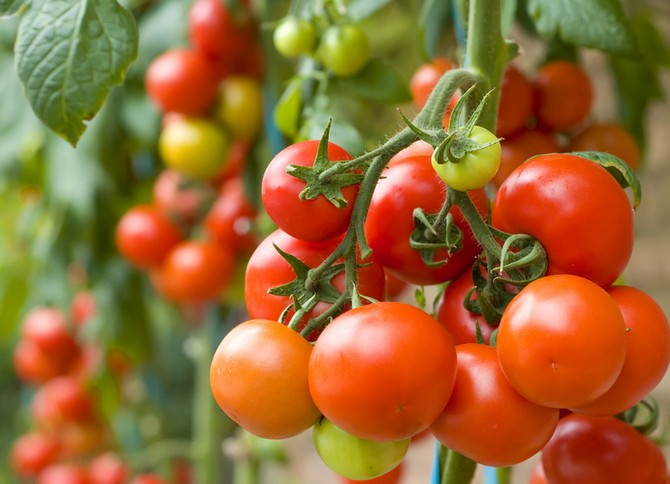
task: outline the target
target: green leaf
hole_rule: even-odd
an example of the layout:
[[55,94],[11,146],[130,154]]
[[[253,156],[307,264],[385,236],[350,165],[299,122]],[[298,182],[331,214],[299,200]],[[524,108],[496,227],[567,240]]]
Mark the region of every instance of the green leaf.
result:
[[406,81],[391,67],[376,59],[372,59],[366,65],[356,76],[350,77],[333,79],[333,83],[339,87],[353,91],[357,95],[361,97],[376,101],[390,103],[401,103],[411,100],[411,95]]
[[[357,156],[365,150],[364,144],[360,134],[352,124],[340,119],[333,119],[329,137],[330,141],[342,147],[353,156]],[[297,140],[320,139],[326,127],[331,119],[329,113],[320,112],[316,112],[308,116],[300,132]]]
[[13,15],[25,4],[29,1],[27,0],[0,0],[0,17]]
[[350,20],[354,22],[359,21],[370,16],[391,2],[391,0],[352,0],[347,7],[347,14]]
[[16,67],[29,101],[36,114],[47,126],[74,146],[86,128],[85,122],[91,119],[99,110],[112,86],[122,82],[126,71],[137,53],[138,34],[133,16],[114,0],[33,0],[31,6],[22,17],[15,46]]
[[421,49],[422,57],[426,60],[431,60],[437,56],[437,50],[444,31],[450,19],[450,10],[451,2],[443,0],[424,0],[417,20],[418,26],[418,42]]
[[298,132],[300,123],[300,118],[302,103],[301,88],[302,80],[298,77],[293,77],[282,94],[275,108],[274,115],[274,120],[276,125],[280,132],[290,138],[295,137]]
[[530,17],[534,20],[537,31],[546,38],[557,37],[565,43],[583,47],[598,49],[612,54],[625,56],[633,58],[637,53],[635,38],[619,1],[615,0],[528,0],[527,6]]

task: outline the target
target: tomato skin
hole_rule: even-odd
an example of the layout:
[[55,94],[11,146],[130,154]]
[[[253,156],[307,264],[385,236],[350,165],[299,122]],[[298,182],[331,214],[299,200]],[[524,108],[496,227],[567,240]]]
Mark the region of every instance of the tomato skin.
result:
[[76,358],[66,358],[68,359],[55,358],[36,344],[29,340],[21,339],[14,349],[13,359],[14,369],[17,375],[21,381],[31,384],[43,383],[58,376],[66,374],[76,361]]
[[147,70],[145,80],[147,94],[163,112],[172,111],[189,115],[198,115],[205,111],[214,101],[217,95],[218,77],[212,63],[205,57],[197,51],[185,49],[173,49],[162,54],[152,61]]
[[550,154],[532,158],[517,168],[500,187],[493,201],[492,216],[493,226],[509,233],[526,233],[538,239],[546,251],[548,262],[547,274],[567,273],[587,278],[604,287],[609,287],[624,270],[632,253],[634,233],[633,220],[633,210],[625,192],[604,168],[588,160],[568,154]]
[[296,57],[312,53],[315,47],[317,36],[316,27],[312,22],[306,19],[291,15],[282,18],[273,33],[273,43],[277,51],[282,55],[286,57]]
[[65,360],[70,360],[73,352],[75,354],[78,347],[77,341],[71,332],[63,312],[56,308],[38,306],[29,311],[24,318],[21,329],[22,338],[32,342],[49,355],[52,359]]
[[129,470],[126,465],[122,462],[118,456],[111,452],[106,452],[97,456],[90,462],[89,467],[90,484],[124,484],[129,474]]
[[474,126],[468,137],[473,141],[483,144],[493,142],[494,144],[467,154],[458,163],[448,162],[439,164],[433,156],[431,161],[433,168],[441,179],[451,188],[461,191],[467,191],[482,188],[492,179],[498,170],[501,159],[501,146],[495,135],[483,127]]
[[558,421],[559,411],[532,403],[521,396],[508,382],[500,367],[495,348],[479,344],[465,344],[456,346],[457,358],[457,372],[453,393],[442,413],[431,426],[432,433],[446,446],[484,465],[499,467],[513,465],[527,459],[542,449],[551,437]]
[[51,465],[43,470],[37,477],[36,484],[90,484],[89,478],[86,469],[75,464],[61,463]]
[[560,146],[552,134],[538,129],[525,129],[509,138],[504,139],[501,143],[501,160],[499,168],[492,180],[494,186],[499,187],[510,174],[520,165],[528,159],[535,155],[553,153],[561,151]]
[[398,466],[394,467],[391,471],[374,478],[365,480],[350,479],[342,477],[340,479],[341,484],[398,484],[401,482],[404,466],[402,461]]
[[[326,259],[339,244],[341,239],[332,239],[320,242],[307,242],[295,238],[278,229],[261,242],[249,259],[245,276],[245,300],[248,313],[253,318],[277,320],[291,301],[289,297],[269,294],[268,290],[288,283],[295,279],[294,271],[275,249],[273,243],[284,251],[298,258],[308,266],[314,268]],[[385,294],[385,273],[381,266],[373,262],[359,268],[358,275],[359,279],[358,290],[360,295],[383,301]],[[302,329],[308,320],[313,318],[324,312],[330,305],[324,302],[319,302],[305,316],[297,328]],[[341,273],[332,278],[333,286],[341,293],[345,287],[345,275]],[[288,313],[284,322],[288,323],[295,312],[291,309]],[[308,340],[313,341],[318,335],[317,331],[309,335]]]
[[638,168],[640,164],[640,150],[636,141],[630,133],[623,126],[613,123],[596,123],[589,126],[574,136],[570,141],[568,151],[596,151],[607,152],[616,156],[624,160],[634,170]]
[[315,424],[320,414],[309,393],[307,377],[307,368],[312,348],[310,344],[296,332],[275,321],[256,319],[244,322],[232,329],[222,340],[213,357],[210,373],[210,383],[215,400],[224,412],[242,427],[253,434],[264,438],[281,439],[299,434]]
[[57,430],[68,424],[91,421],[94,416],[95,407],[93,398],[82,382],[78,378],[67,376],[62,376],[49,381],[39,388],[31,404],[31,414],[38,427],[49,430]]
[[238,75],[232,75],[224,79],[219,86],[219,94],[216,106],[216,117],[223,123],[234,138],[248,140],[253,140],[257,135],[262,127],[263,117],[262,94],[261,86],[259,81],[250,76]]
[[[444,201],[446,194],[445,185],[432,168],[429,155],[423,156],[406,156],[404,152],[400,157],[393,157],[374,191],[364,228],[367,242],[374,252],[372,258],[396,277],[412,284],[435,284],[451,280],[472,264],[480,249],[458,207],[453,207],[451,211],[455,223],[463,232],[463,248],[449,256],[447,263],[437,268],[430,268],[424,263],[419,254],[410,247],[409,239],[414,228],[413,211],[415,207],[420,207],[430,214],[438,213]],[[473,201],[484,218],[488,216],[489,202],[483,189],[470,192]],[[438,251],[436,259],[446,258],[446,251]]]
[[[471,270],[466,270],[449,284],[440,297],[436,311],[436,318],[448,331],[456,345],[477,342],[476,327],[478,323],[484,342],[489,345],[491,335],[495,328],[488,324],[482,315],[471,312],[464,307],[464,299],[469,290],[474,287]],[[471,299],[476,299],[476,293],[472,293]]]
[[314,345],[309,365],[309,379],[310,391],[317,406],[326,417],[343,430],[364,439],[387,442],[411,437],[428,427],[440,413],[451,395],[455,374],[456,354],[450,336],[433,318],[414,306],[397,302],[380,302],[356,308],[343,313],[326,326]]
[[178,227],[169,220],[155,205],[138,205],[133,207],[122,216],[117,225],[115,233],[115,239],[117,248],[122,257],[137,268],[146,269],[159,266],[164,260],[172,249],[183,239],[183,235]]
[[320,458],[330,469],[342,476],[351,479],[364,480],[371,479],[386,474],[399,465],[409,448],[411,438],[388,442],[376,442],[357,437],[339,428],[327,419],[323,417],[313,428],[312,434],[315,447]]
[[593,93],[590,80],[580,66],[568,61],[553,61],[540,68],[533,79],[534,97],[534,111],[540,125],[555,131],[568,130],[575,127],[587,117],[590,112],[593,99]]
[[154,205],[168,218],[186,226],[190,226],[196,222],[206,207],[210,198],[214,196],[210,187],[204,181],[191,178],[176,170],[170,169],[165,169],[157,176],[153,186],[152,193]]
[[612,387],[602,396],[596,400],[571,410],[577,413],[582,413],[590,415],[614,415],[629,409],[650,393],[663,378],[670,362],[670,327],[662,308],[649,296],[641,290],[627,286],[613,286],[608,291],[621,310],[627,330],[626,358],[621,373]]
[[502,78],[496,130],[495,131],[497,136],[506,138],[522,130],[531,116],[533,109],[533,88],[531,82],[527,79],[523,73],[512,64],[508,64],[503,74]]
[[414,72],[410,80],[409,87],[413,102],[416,108],[421,108],[423,107],[438,81],[446,71],[457,68],[457,64],[451,60],[446,58],[434,58],[431,62],[420,65]]
[[615,302],[603,289],[587,279],[571,275],[553,275],[535,280],[522,289],[512,300],[504,312],[498,329],[497,348],[501,366],[505,375],[515,389],[529,400],[541,405],[558,408],[572,408],[586,404],[603,395],[614,383],[622,369],[626,352],[626,331],[622,314]]
[[13,442],[10,458],[12,470],[18,476],[22,478],[34,478],[45,468],[55,462],[59,456],[60,447],[58,441],[53,437],[45,433],[39,432],[31,432],[20,436]]
[[542,452],[542,462],[547,479],[551,484],[564,484],[578,482],[587,482],[591,484],[611,484],[662,483],[657,477],[664,477],[665,473],[659,473],[657,456],[652,450],[647,439],[628,424],[613,417],[593,417],[573,414],[561,419],[553,436]]
[[[347,229],[359,187],[358,185],[350,185],[343,188],[342,193],[348,205],[339,209],[323,196],[310,200],[301,200],[298,195],[306,186],[305,182],[285,172],[288,165],[312,166],[316,157],[319,144],[319,140],[309,140],[290,145],[275,156],[268,165],[262,179],[261,194],[263,204],[269,216],[279,227],[291,236],[307,241],[321,241],[335,237],[341,234]],[[350,160],[351,156],[344,149],[333,143],[328,143],[328,159],[332,162]]]
[[341,77],[347,77],[352,76],[362,70],[369,60],[371,55],[369,41],[363,30],[358,26],[351,24],[331,25],[322,35],[315,55],[331,73]]

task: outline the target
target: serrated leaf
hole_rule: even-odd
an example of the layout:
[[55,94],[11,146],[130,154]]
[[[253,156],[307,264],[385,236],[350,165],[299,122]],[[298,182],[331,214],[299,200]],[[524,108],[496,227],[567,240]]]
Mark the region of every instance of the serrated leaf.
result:
[[419,45],[421,49],[422,57],[427,61],[431,60],[437,56],[437,49],[446,26],[449,22],[451,2],[443,0],[425,0],[422,5],[417,22],[418,28]]
[[367,18],[391,2],[393,0],[352,0],[347,7],[347,15],[351,21],[355,22]]
[[390,103],[401,103],[411,100],[411,95],[408,88],[407,82],[391,67],[376,59],[372,59],[366,65],[356,76],[350,77],[333,79],[333,84],[350,91],[361,97],[375,101]]
[[611,54],[626,56],[633,58],[637,53],[635,38],[621,6],[618,0],[591,0],[587,1],[579,0],[527,0],[528,13],[535,23],[535,27],[540,34],[546,38],[551,38],[556,36],[565,43],[583,47],[598,49]]
[[0,17],[9,16],[15,14],[22,6],[28,2],[28,0],[0,0]]
[[295,137],[299,129],[301,109],[302,105],[301,86],[302,80],[295,76],[289,83],[279,99],[274,111],[274,120],[276,125],[280,132],[290,138]]
[[33,0],[20,22],[15,49],[15,60],[16,68],[31,106],[37,115],[47,126],[74,146],[86,128],[85,122],[91,119],[99,110],[112,86],[121,83],[130,64],[137,54],[138,33],[133,16],[114,0]]

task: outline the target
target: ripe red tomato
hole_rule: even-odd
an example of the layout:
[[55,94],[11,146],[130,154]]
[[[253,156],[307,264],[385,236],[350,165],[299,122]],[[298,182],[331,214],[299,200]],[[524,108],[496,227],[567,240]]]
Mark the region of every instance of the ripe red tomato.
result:
[[43,350],[52,354],[64,355],[76,349],[77,343],[69,328],[69,324],[66,320],[64,315],[59,309],[50,307],[36,307],[26,314],[22,324],[21,333],[23,339],[28,340],[34,343]]
[[433,90],[435,86],[444,73],[457,67],[456,63],[449,59],[443,58],[434,58],[431,62],[420,65],[413,74],[410,80],[409,86],[412,99],[416,108],[422,108]]
[[539,124],[554,131],[561,131],[570,129],[575,127],[587,117],[590,112],[593,98],[593,93],[590,80],[580,66],[568,61],[554,61],[545,65],[538,70],[533,81],[534,93],[534,110]]
[[36,484],[90,484],[88,474],[85,468],[75,464],[65,463],[57,463],[46,468],[37,476]]
[[553,275],[535,280],[521,290],[512,300],[504,312],[498,329],[497,348],[501,366],[507,378],[516,390],[531,401],[541,405],[559,408],[572,408],[586,404],[603,395],[614,383],[622,369],[626,352],[626,332],[623,317],[616,303],[601,287],[586,279],[571,275]]
[[536,129],[523,129],[522,131],[509,138],[504,139],[501,143],[502,152],[500,165],[496,174],[491,181],[495,187],[499,187],[508,176],[520,165],[528,159],[533,156],[541,154],[553,153],[561,151],[560,146],[552,134],[547,132]]
[[106,452],[93,458],[89,465],[90,484],[124,484],[129,474],[129,470],[126,464],[115,454],[111,452]]
[[56,438],[48,434],[40,432],[32,432],[19,436],[13,443],[10,457],[12,470],[18,477],[26,479],[34,478],[45,468],[55,462],[59,455],[59,444]]
[[457,358],[457,372],[453,393],[443,411],[431,426],[432,433],[446,446],[482,464],[499,467],[513,465],[527,459],[541,450],[551,437],[558,421],[559,411],[533,403],[525,399],[511,386],[500,368],[495,348],[479,344],[465,344],[456,346]]
[[[488,324],[482,315],[470,312],[464,305],[465,296],[474,286],[471,270],[466,270],[450,283],[445,290],[439,300],[436,312],[436,318],[449,332],[455,344],[472,343],[477,343],[476,330],[477,324],[487,345],[495,328]],[[477,299],[477,293],[472,293],[470,299]]]
[[38,389],[31,403],[31,413],[34,421],[39,427],[50,430],[57,430],[69,423],[73,423],[90,421],[94,418],[95,406],[93,397],[80,379],[69,376],[63,376],[48,381]]
[[[375,189],[365,224],[366,241],[373,250],[373,259],[398,278],[414,284],[435,284],[451,280],[472,264],[480,249],[458,207],[453,207],[451,211],[455,223],[463,232],[463,248],[449,256],[446,264],[432,269],[424,263],[418,252],[410,248],[409,239],[414,227],[413,211],[416,207],[420,207],[430,214],[438,213],[445,199],[446,186],[432,168],[429,154],[414,155],[424,149],[420,147],[408,152],[403,152],[392,159]],[[483,190],[475,190],[469,193],[484,219],[488,214],[489,202]],[[446,250],[438,250],[436,259],[441,260],[447,258]]]
[[510,63],[505,69],[502,80],[496,130],[497,136],[506,138],[522,130],[531,116],[533,111],[533,89],[532,85],[522,72]]
[[165,169],[158,176],[154,182],[152,194],[154,203],[161,213],[180,224],[191,225],[197,221],[215,195],[211,187],[203,181],[190,178],[177,170]]
[[173,49],[162,54],[151,62],[147,70],[145,80],[147,94],[163,112],[172,111],[189,115],[199,115],[212,105],[217,95],[219,77],[212,62],[198,51],[186,49]]
[[553,436],[542,452],[542,462],[548,482],[555,484],[565,484],[579,482],[587,482],[591,484],[634,484],[639,483],[660,484],[665,482],[665,463],[663,459],[658,459],[659,448],[653,449],[655,445],[626,423],[613,417],[594,417],[572,414],[561,419]]
[[126,260],[138,268],[147,269],[159,266],[164,260],[172,249],[183,239],[183,235],[178,227],[169,220],[157,207],[150,205],[137,205],[125,213],[121,218],[116,228],[115,237],[117,249]]
[[434,319],[416,307],[400,302],[380,302],[356,308],[343,313],[326,326],[314,345],[309,365],[309,386],[314,401],[325,417],[344,430],[361,438],[377,441],[392,441],[411,437],[428,427],[442,411],[452,392],[456,367],[456,355],[453,343],[446,330]]
[[638,289],[626,286],[613,286],[607,291],[621,309],[627,330],[626,335],[627,339],[626,356],[622,370],[614,385],[602,396],[594,401],[573,409],[574,412],[592,415],[615,415],[630,408],[641,400],[654,389],[664,376],[670,362],[670,328],[666,317],[662,309],[650,296]]
[[532,235],[544,246],[548,261],[547,274],[567,273],[585,277],[604,287],[611,285],[624,270],[632,253],[634,232],[633,227],[633,209],[624,190],[604,168],[586,159],[566,154],[541,155],[525,162],[514,171],[500,187],[493,201],[492,222],[495,227],[509,233],[523,233]]
[[13,360],[14,368],[17,375],[23,382],[34,384],[38,383],[42,383],[58,376],[66,374],[77,361],[77,352],[66,358],[54,358],[53,355],[45,351],[32,341],[25,339],[21,339],[14,349]]
[[[307,242],[292,237],[278,229],[265,239],[254,252],[248,262],[245,278],[245,301],[250,317],[255,318],[278,320],[284,309],[292,303],[289,297],[269,294],[268,290],[288,283],[295,279],[295,272],[274,247],[274,245],[298,258],[308,266],[314,268],[330,255],[339,243],[341,239],[332,239],[321,242]],[[379,264],[369,263],[359,268],[358,273],[359,282],[358,287],[359,295],[382,301],[385,295],[385,273]],[[323,313],[331,304],[319,301],[304,317],[298,328],[302,329],[309,320]],[[332,284],[341,293],[345,287],[345,274],[341,273],[332,278]],[[288,313],[284,322],[289,322],[294,313],[292,308]],[[309,335],[309,340],[313,340],[318,336],[318,331]]]
[[312,348],[310,344],[296,332],[275,321],[256,319],[244,322],[232,329],[222,340],[213,357],[210,372],[210,383],[215,400],[223,411],[243,428],[255,435],[266,438],[281,439],[299,434],[315,424],[321,414],[310,396],[307,377],[307,368]]
[[231,281],[235,264],[234,256],[232,252],[226,250],[212,242],[193,240],[188,240],[180,243],[168,254],[162,266],[158,268],[154,275],[156,279],[158,292],[168,299],[182,303],[199,303],[216,300]]
[[628,130],[619,124],[611,123],[597,123],[589,126],[573,137],[570,141],[568,151],[598,151],[610,153],[622,159],[634,170],[638,168],[640,163],[640,150],[636,141]]
[[[316,157],[319,143],[317,140],[308,140],[288,146],[274,157],[266,168],[262,181],[261,192],[263,205],[271,219],[283,230],[290,235],[299,239],[309,241],[320,241],[332,238],[341,234],[347,229],[359,185],[350,185],[343,188],[342,193],[347,203],[345,207],[338,208],[322,195],[310,200],[300,200],[299,195],[306,185],[304,181],[285,172],[288,165],[312,166]],[[328,143],[328,159],[332,162],[352,159],[346,151],[335,144]]]

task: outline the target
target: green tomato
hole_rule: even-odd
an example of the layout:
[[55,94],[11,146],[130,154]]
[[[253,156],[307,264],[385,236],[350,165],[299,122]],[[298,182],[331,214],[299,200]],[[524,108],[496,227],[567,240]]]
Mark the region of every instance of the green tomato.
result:
[[205,119],[182,117],[168,121],[161,132],[158,143],[159,152],[166,166],[193,178],[204,179],[210,179],[219,173],[227,163],[230,149],[230,139],[226,131],[216,123]]
[[317,36],[316,29],[313,23],[306,19],[293,16],[286,16],[278,24],[273,34],[273,40],[276,50],[282,55],[286,57],[297,57],[301,55],[309,54],[313,52]]
[[400,464],[406,454],[410,444],[411,438],[396,441],[380,442],[363,439],[344,431],[324,417],[313,428],[313,441],[318,454],[324,463],[332,470],[345,478],[359,480],[367,480],[385,474]]
[[478,189],[486,185],[496,174],[500,165],[501,157],[501,146],[495,135],[483,127],[475,126],[468,137],[474,141],[483,144],[496,141],[494,144],[473,152],[467,153],[457,164],[450,161],[442,164],[437,163],[434,155],[432,158],[432,166],[440,178],[450,187],[456,190],[463,191]]
[[348,77],[357,73],[366,65],[370,58],[370,47],[368,39],[363,30],[356,26],[351,24],[344,25],[334,25],[328,28],[323,34],[317,50],[317,58],[326,68],[337,76]]

